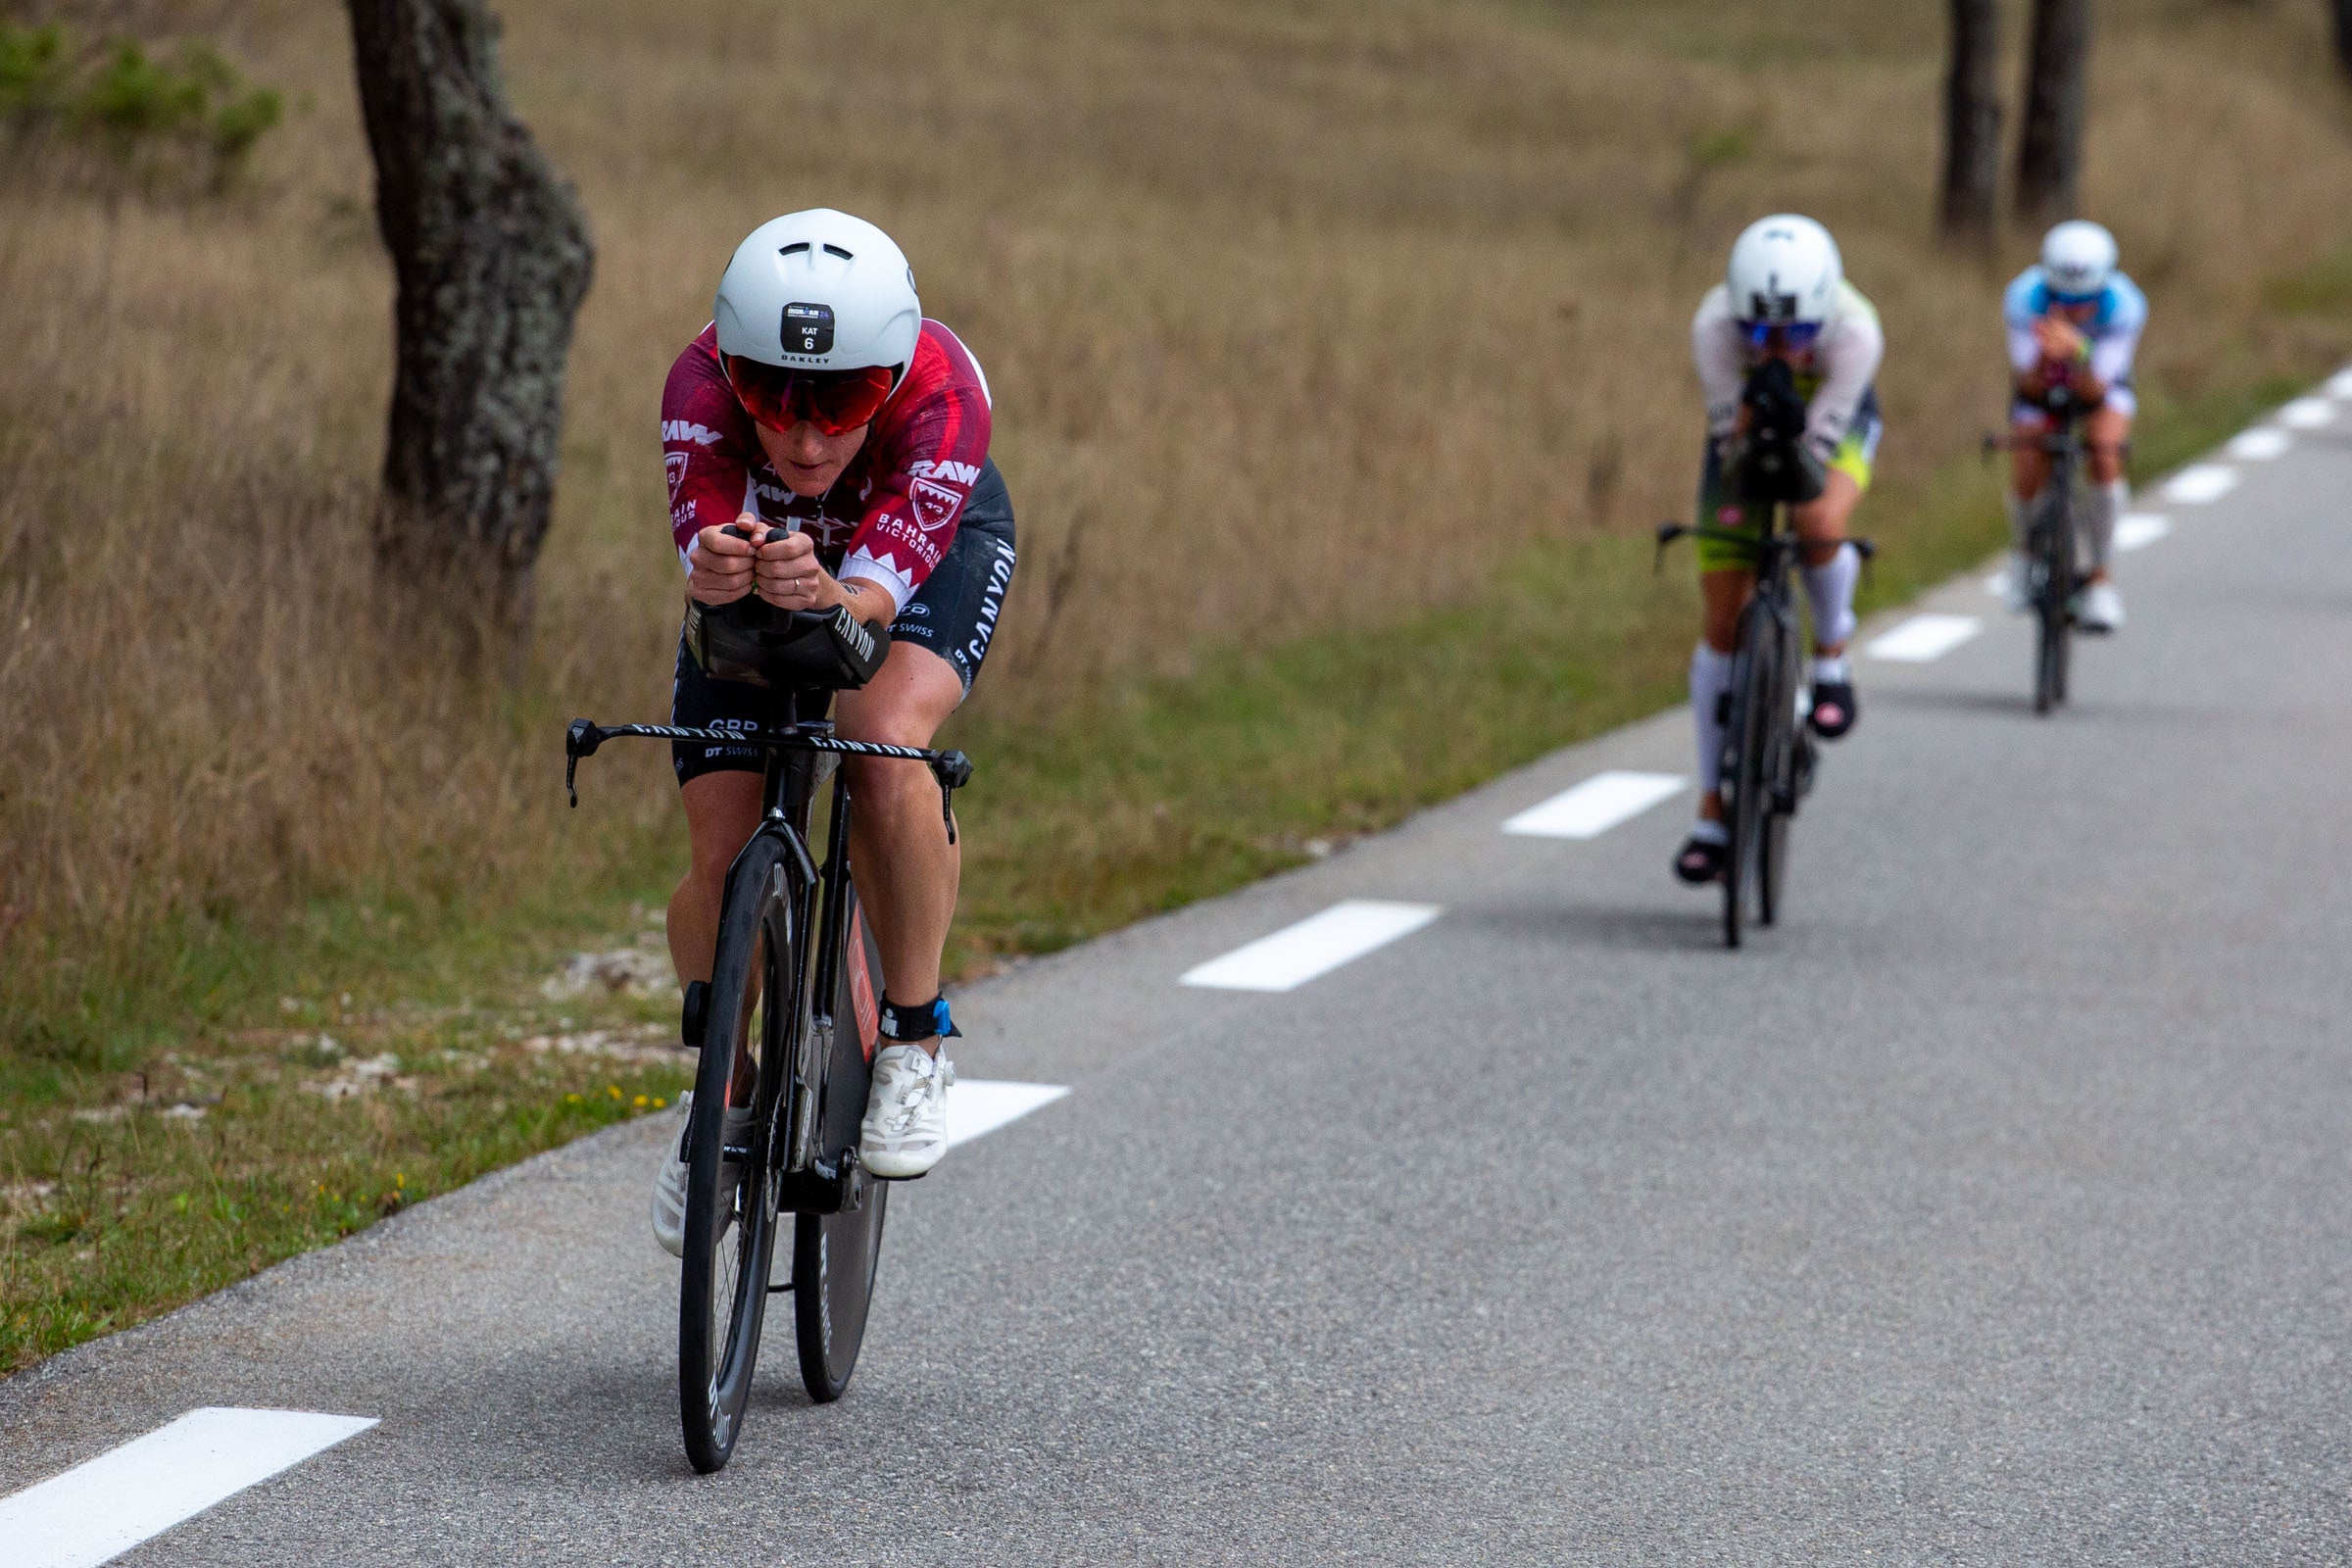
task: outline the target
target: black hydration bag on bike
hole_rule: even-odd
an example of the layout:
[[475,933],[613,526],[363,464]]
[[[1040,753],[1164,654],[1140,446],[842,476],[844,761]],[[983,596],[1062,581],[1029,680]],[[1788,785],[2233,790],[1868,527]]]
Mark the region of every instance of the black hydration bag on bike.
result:
[[888,638],[857,618],[845,605],[824,612],[783,611],[751,594],[724,606],[707,606],[689,599],[683,633],[691,655],[706,673],[714,678],[797,689],[852,690],[863,686],[878,671],[888,653]]
[[1796,390],[1792,370],[1785,360],[1768,360],[1749,374],[1740,398],[1748,416],[1735,481],[1736,494],[1749,503],[1801,503],[1817,499],[1826,488],[1827,470],[1819,458],[1804,443],[1808,407]]

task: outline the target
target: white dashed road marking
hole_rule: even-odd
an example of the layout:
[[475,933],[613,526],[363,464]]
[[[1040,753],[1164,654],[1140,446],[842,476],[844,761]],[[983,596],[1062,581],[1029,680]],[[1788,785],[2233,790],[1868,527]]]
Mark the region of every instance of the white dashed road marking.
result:
[[2196,464],[2176,474],[2164,488],[2163,498],[2177,504],[2206,504],[2219,499],[2238,486],[2238,474],[2230,467],[2214,464]]
[[2113,539],[2114,548],[2122,553],[2139,550],[2167,536],[2171,531],[2171,523],[2164,516],[2151,514],[2129,514],[2118,520]]
[[1273,993],[1286,993],[1429,924],[1443,912],[1439,906],[1350,899],[1306,919],[1192,969],[1179,978],[1187,986]]
[[0,1542],[9,1568],[93,1568],[233,1495],[376,1424],[373,1418],[265,1409],[209,1407],[194,1410],[166,1426],[0,1501]]
[[2338,399],[2352,400],[2352,368],[2346,368],[2336,373],[2327,384],[2326,389],[2328,395]]
[[2311,396],[2294,400],[2278,410],[2278,418],[2281,424],[2293,429],[2307,430],[2325,427],[2334,419],[2336,411],[2333,404],[2324,397]]
[[1906,662],[1930,662],[1977,635],[1983,625],[1978,617],[1943,613],[1923,613],[1912,617],[1867,644],[1863,652],[1879,660]]
[[1508,818],[1501,826],[1506,834],[1583,840],[1593,838],[1680,792],[1687,782],[1681,775],[1610,769]]
[[946,1098],[946,1135],[950,1148],[975,1140],[1069,1094],[1067,1087],[1013,1081],[957,1079]]
[[2285,430],[2273,426],[2258,426],[2243,431],[2229,442],[2225,450],[2230,458],[2241,461],[2268,461],[2283,455],[2291,446],[2291,437]]

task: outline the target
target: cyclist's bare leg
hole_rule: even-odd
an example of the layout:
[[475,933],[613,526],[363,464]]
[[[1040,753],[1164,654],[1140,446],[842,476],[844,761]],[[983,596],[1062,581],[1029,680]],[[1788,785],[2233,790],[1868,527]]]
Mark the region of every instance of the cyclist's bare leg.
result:
[[[851,848],[859,898],[873,929],[891,1001],[916,1005],[939,995],[941,954],[956,907],[961,853],[948,839],[937,783],[924,763],[845,757],[855,803]],[[894,642],[881,671],[861,690],[842,693],[835,708],[839,735],[848,740],[924,747],[964,697],[960,676],[945,659],[909,642]],[[935,1037],[919,1044],[936,1055],[940,1044]]]
[[[2114,408],[2102,407],[2094,411],[2082,421],[2086,453],[2086,465],[2092,484],[2103,492],[2125,479],[2124,446],[2129,440],[2132,418]],[[2111,537],[2096,542],[2092,566],[2085,580],[2094,583],[2106,581],[2110,575],[2107,559],[2115,517],[2104,519]]]
[[[668,943],[681,985],[710,979],[728,867],[760,823],[762,773],[729,769],[699,775],[680,787],[690,831],[690,866],[670,899],[667,919]],[[737,1062],[730,1098],[733,1103],[749,1103],[756,1070],[748,1054]]]
[[[1829,472],[1824,493],[1814,500],[1790,508],[1791,520],[1803,545],[1799,557],[1807,567],[1817,568],[1830,564],[1839,553],[1862,492],[1853,475],[1834,468]],[[1821,658],[1835,658],[1843,653],[1848,638],[1840,635],[1833,642],[1816,642],[1814,653]],[[1850,600],[1850,578],[1844,591]]]
[[690,866],[668,902],[667,943],[681,984],[710,979],[726,871],[759,823],[762,776],[759,771],[726,770],[703,774],[686,782],[680,789],[692,842]]
[[[1729,568],[1701,572],[1700,578],[1702,597],[1702,635],[1708,648],[1720,657],[1729,658],[1734,651],[1739,615],[1754,592],[1755,574],[1750,569]],[[1721,820],[1723,812],[1719,789],[1706,789],[1699,798],[1698,816],[1705,820]]]

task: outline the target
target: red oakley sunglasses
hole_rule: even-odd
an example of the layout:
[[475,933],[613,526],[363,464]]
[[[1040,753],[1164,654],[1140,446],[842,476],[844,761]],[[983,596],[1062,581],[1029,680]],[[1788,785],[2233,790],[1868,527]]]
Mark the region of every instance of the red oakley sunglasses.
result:
[[890,396],[895,378],[891,368],[877,367],[839,370],[805,369],[777,367],[739,357],[721,356],[730,385],[748,414],[760,424],[782,433],[805,419],[828,437],[841,435],[868,423]]

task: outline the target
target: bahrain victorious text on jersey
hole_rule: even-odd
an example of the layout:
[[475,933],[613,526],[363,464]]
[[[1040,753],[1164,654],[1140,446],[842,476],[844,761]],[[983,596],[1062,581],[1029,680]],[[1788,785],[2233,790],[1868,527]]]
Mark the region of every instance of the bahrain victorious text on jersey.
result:
[[823,497],[798,498],[775,475],[720,366],[714,327],[707,327],[674,362],[664,387],[662,421],[673,538],[684,561],[702,528],[729,524],[743,512],[813,536],[824,565],[840,577],[863,577],[885,585],[902,608],[944,558],[987,457],[991,428],[990,395],[981,368],[953,332],[926,318],[909,368],[872,422],[857,456]]

